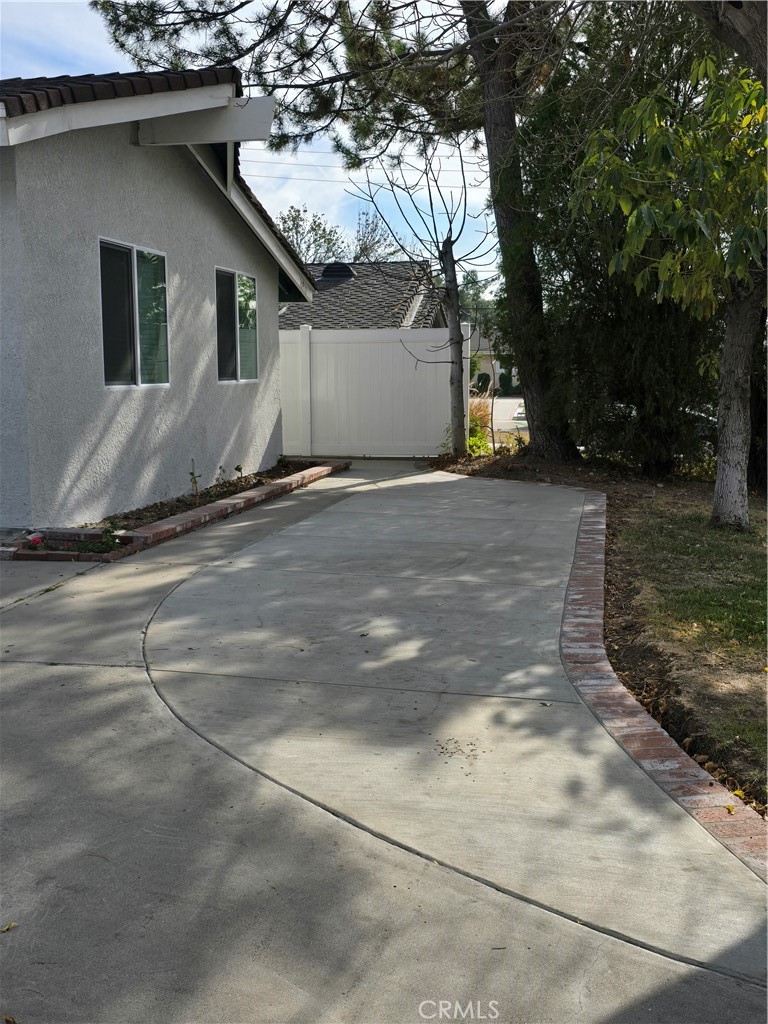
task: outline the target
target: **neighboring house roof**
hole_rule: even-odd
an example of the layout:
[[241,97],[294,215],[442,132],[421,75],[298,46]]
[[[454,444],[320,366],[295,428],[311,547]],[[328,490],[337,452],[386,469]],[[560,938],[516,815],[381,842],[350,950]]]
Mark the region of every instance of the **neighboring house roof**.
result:
[[[0,115],[4,120],[40,115],[66,106],[112,100],[125,100],[227,85],[231,96],[243,97],[240,71],[233,67],[213,67],[195,70],[136,72],[26,79],[18,78],[0,80]],[[249,205],[304,278],[303,289],[299,289],[281,269],[280,278],[280,299],[304,302],[302,291],[311,295],[315,281],[292,245],[284,236],[243,178],[239,163],[239,143],[234,143],[234,181]],[[216,154],[226,177],[227,144],[212,144],[211,148]],[[80,125],[66,122],[53,127],[54,132],[71,129]],[[132,120],[131,111],[122,109],[115,121]],[[109,108],[105,108],[105,117],[97,119],[99,124],[110,123]],[[174,112],[169,109],[157,112],[172,117]],[[140,115],[133,111],[134,119],[140,119]]]
[[309,320],[315,329],[420,328],[445,325],[440,292],[432,279],[429,260],[394,262],[307,264],[307,268],[316,278],[317,291],[310,309],[291,302],[280,311],[280,329],[295,329]]

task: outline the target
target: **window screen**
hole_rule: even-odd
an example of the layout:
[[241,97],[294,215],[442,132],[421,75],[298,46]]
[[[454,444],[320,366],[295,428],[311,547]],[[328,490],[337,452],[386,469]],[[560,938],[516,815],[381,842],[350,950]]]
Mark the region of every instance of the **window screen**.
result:
[[220,380],[237,380],[236,327],[235,274],[217,269],[216,274],[216,307],[218,363],[218,376]]
[[103,242],[100,249],[102,320],[105,384],[136,384],[136,377],[133,305],[132,250]]

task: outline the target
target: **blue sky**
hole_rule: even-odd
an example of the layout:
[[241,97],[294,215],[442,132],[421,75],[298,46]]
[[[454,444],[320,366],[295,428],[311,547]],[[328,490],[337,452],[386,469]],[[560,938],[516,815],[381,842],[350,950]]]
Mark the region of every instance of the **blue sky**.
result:
[[[87,3],[66,0],[0,0],[0,78],[88,74],[132,70],[131,62],[113,46],[100,16],[91,10]],[[317,145],[296,155],[267,153],[258,143],[243,146],[242,165],[246,179],[272,216],[292,205],[307,206],[309,211],[325,214],[330,222],[352,231],[360,208],[367,205],[349,195],[353,188],[337,157],[330,153],[330,143],[320,141]],[[459,182],[457,159],[446,154],[440,183],[448,189]],[[470,210],[477,215],[481,213],[486,197],[486,188],[481,184],[470,190]],[[407,237],[410,233],[391,203],[384,204],[387,217],[399,233]],[[482,217],[470,223],[465,237],[471,240],[469,248],[482,238],[484,223]],[[493,266],[477,266],[482,277],[493,275]],[[480,184],[484,178],[481,173],[473,178]],[[357,179],[364,180],[364,175],[356,174]]]
[[48,76],[130,70],[130,62],[112,46],[100,16],[90,10],[87,3],[78,2],[41,0],[0,0],[0,74],[3,78]]

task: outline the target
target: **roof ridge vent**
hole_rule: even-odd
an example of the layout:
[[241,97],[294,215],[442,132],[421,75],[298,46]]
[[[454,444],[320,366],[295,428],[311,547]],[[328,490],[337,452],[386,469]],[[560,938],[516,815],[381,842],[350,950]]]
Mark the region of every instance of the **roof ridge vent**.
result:
[[349,264],[342,262],[333,262],[327,264],[322,271],[321,278],[326,279],[332,278],[337,279],[352,278],[357,276],[356,272]]

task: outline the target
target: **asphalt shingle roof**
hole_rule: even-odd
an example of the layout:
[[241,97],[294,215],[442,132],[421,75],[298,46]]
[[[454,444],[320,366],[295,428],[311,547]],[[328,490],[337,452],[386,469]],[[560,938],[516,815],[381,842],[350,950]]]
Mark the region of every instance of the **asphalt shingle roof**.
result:
[[439,290],[432,281],[428,261],[401,261],[396,262],[333,264],[307,264],[307,270],[316,278],[317,292],[311,306],[291,302],[281,311],[279,321],[281,329],[296,329],[307,321],[316,329],[363,329],[372,328],[395,329],[403,326],[422,328],[444,323]]

